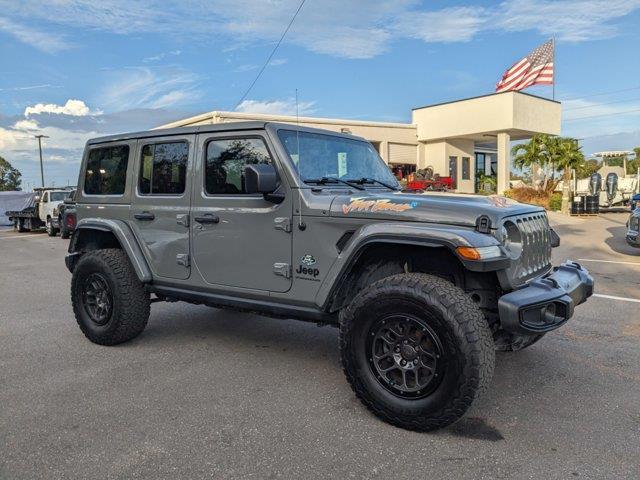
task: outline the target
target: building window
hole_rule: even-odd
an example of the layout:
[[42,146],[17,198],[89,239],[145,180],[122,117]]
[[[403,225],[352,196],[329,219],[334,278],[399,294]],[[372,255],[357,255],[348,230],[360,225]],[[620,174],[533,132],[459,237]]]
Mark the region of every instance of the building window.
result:
[[470,180],[470,157],[462,157],[462,180]]
[[458,174],[457,176],[458,168],[458,160],[457,156],[450,156],[449,159],[449,177],[451,178],[452,182],[452,187],[453,189],[457,189],[457,180]]
[[479,175],[484,175],[486,171],[485,161],[486,157],[485,158],[485,153],[475,153],[476,161],[476,174]]
[[122,195],[125,189],[127,165],[128,165],[129,147],[126,145],[92,149],[89,154],[85,175],[84,190],[86,194],[93,195]]
[[244,178],[244,169],[246,165],[255,164],[268,164],[272,163],[271,157],[263,140],[259,138],[237,138],[233,139],[217,140],[210,141],[207,145],[207,155],[205,167],[205,191],[209,194],[246,194]]
[[184,193],[186,181],[186,171],[188,155],[188,142],[174,142],[169,143],[148,144],[143,147],[140,174],[139,188],[141,194],[178,195]]

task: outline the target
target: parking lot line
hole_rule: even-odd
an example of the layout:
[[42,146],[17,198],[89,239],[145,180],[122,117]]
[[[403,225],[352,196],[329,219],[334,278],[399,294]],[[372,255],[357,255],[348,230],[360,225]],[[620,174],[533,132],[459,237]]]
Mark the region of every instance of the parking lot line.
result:
[[5,239],[24,238],[29,237],[38,238],[42,238],[42,235],[39,235],[30,234],[26,235],[0,235],[0,239]]
[[629,302],[640,303],[640,299],[629,298],[603,294],[593,294],[593,297],[597,297],[602,298],[614,300],[625,301]]
[[640,262],[636,262],[616,261],[607,260],[591,259],[579,258],[578,261],[589,262],[594,262],[607,263],[618,264],[633,265],[640,266]]

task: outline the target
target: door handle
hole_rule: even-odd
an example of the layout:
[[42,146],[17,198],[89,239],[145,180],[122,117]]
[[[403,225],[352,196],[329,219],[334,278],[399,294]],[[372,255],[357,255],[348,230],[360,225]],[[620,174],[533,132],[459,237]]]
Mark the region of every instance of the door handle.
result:
[[215,224],[219,223],[220,219],[217,215],[208,214],[204,214],[206,215],[193,217],[195,221],[201,224]]
[[134,214],[134,218],[138,220],[145,221],[150,221],[155,219],[155,215],[153,213],[147,212],[144,212],[140,213]]

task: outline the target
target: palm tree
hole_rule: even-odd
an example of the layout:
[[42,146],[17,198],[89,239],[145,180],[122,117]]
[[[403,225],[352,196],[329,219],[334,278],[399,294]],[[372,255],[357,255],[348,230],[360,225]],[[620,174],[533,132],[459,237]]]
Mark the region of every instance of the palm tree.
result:
[[555,137],[554,150],[555,168],[563,171],[563,182],[562,209],[562,213],[568,213],[569,209],[570,186],[571,178],[571,170],[579,167],[585,160],[584,155],[576,139],[564,137]]
[[534,187],[538,190],[538,186],[535,181],[537,176],[534,171],[546,165],[546,159],[544,155],[544,145],[546,135],[534,135],[529,142],[515,145],[511,151],[515,166],[521,169],[526,168],[531,169],[534,173]]

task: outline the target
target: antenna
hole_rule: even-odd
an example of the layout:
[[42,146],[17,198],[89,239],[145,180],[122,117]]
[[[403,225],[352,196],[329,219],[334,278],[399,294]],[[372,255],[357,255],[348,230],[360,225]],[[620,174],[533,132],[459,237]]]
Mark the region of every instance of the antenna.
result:
[[299,119],[298,96],[298,90],[296,87],[295,93],[296,115],[296,136],[297,148],[298,162],[297,169],[299,186],[298,187],[298,220],[298,227],[302,232],[307,228],[302,219],[302,189],[301,166],[301,157],[299,137]]

